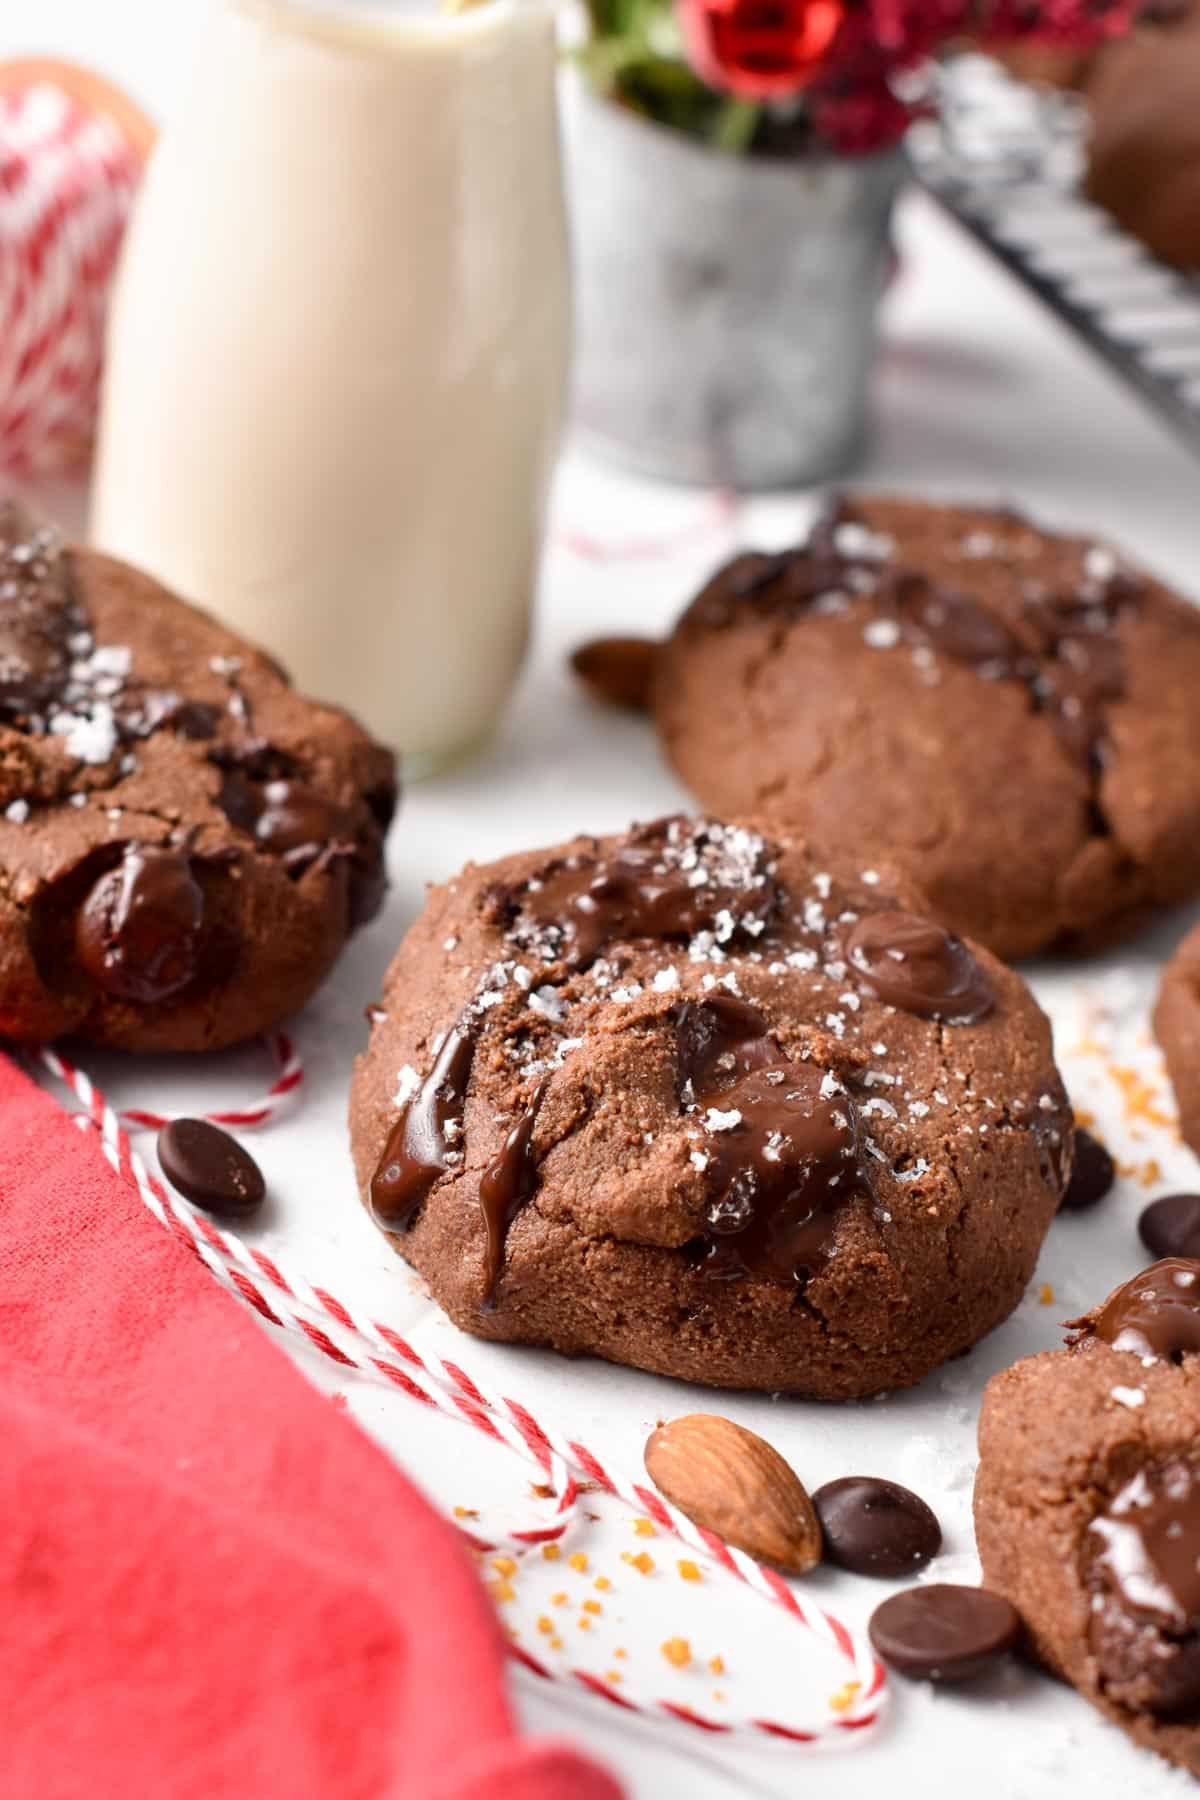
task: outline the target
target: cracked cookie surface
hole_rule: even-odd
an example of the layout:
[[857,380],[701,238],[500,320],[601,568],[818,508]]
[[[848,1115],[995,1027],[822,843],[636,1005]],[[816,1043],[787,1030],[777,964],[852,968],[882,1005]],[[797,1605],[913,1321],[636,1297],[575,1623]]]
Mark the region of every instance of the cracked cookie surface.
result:
[[372,1215],[459,1327],[482,1336],[548,1345],[706,1383],[847,1399],[912,1384],[1002,1321],[1021,1297],[1070,1171],[1071,1125],[1045,1019],[1017,974],[918,915],[912,896],[882,868],[833,873],[803,842],[709,820],[669,818],[624,834],[514,855],[435,887],[393,961],[352,1086],[350,1124],[359,1187]]
[[652,706],[666,753],[705,807],[736,816],[755,815],[803,832],[831,858],[886,856],[916,881],[939,918],[1011,958],[1060,942],[1087,944],[1121,934],[1145,909],[1200,893],[1200,613],[1097,541],[1048,534],[1013,513],[856,496],[833,503],[804,546],[775,555],[743,554],[718,573],[685,612],[658,656]]
[[985,1391],[979,1426],[979,1461],[974,1500],[976,1534],[985,1583],[1017,1606],[1036,1655],[1138,1742],[1200,1775],[1200,1262],[1167,1258],[1133,1278],[1073,1326],[1071,1346],[1028,1358],[992,1378]]
[[384,891],[382,845],[395,803],[394,759],[343,713],[297,695],[273,660],[132,568],[87,550],[69,548],[11,504],[0,504],[0,1037],[34,1043],[66,1034],[130,1050],[203,1050],[235,1043],[274,1025],[301,1006],[331,968],[350,931],[374,914]]

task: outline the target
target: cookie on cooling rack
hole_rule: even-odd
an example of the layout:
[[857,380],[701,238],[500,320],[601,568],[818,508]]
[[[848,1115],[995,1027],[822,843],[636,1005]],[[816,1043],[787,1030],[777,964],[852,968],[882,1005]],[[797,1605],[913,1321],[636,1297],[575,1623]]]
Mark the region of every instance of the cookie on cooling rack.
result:
[[985,1391],[979,1430],[980,1459],[975,1490],[975,1525],[985,1582],[1017,1606],[1038,1655],[1137,1741],[1200,1775],[1200,1262],[1169,1259],[1141,1272],[1075,1325],[1072,1347],[1031,1357],[994,1377]]
[[370,1213],[460,1328],[479,1335],[583,1352],[698,1382],[845,1399],[911,1385],[1001,1322],[1021,1297],[1070,1170],[1071,1122],[1045,1019],[1018,975],[914,911],[911,899],[876,868],[834,875],[805,843],[706,820],[667,819],[609,839],[586,838],[467,870],[432,893],[390,967],[368,1048],[354,1070],[350,1119],[357,1174]]
[[0,506],[0,1035],[23,1042],[66,1034],[131,1050],[202,1050],[230,1044],[270,1027],[302,1005],[332,966],[349,933],[377,909],[384,890],[382,846],[395,801],[394,761],[344,714],[298,695],[271,659],[130,567],[89,551],[69,549],[11,505]]
[[833,859],[886,855],[916,881],[940,919],[1012,957],[1064,940],[1082,944],[1116,934],[1149,905],[1181,900],[1200,889],[1200,614],[1101,543],[1045,533],[1012,513],[858,497],[833,503],[804,546],[775,555],[743,554],[719,572],[685,612],[657,659],[653,706],[665,751],[704,806],[736,816],[757,815],[804,832]]
[[1186,935],[1163,972],[1154,1015],[1154,1026],[1175,1094],[1181,1134],[1190,1147],[1200,1155],[1200,925]]

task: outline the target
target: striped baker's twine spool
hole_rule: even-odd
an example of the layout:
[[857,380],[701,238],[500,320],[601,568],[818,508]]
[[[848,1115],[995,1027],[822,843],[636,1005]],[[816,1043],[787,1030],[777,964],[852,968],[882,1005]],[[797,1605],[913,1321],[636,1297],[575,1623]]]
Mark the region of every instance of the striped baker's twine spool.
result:
[[[66,464],[86,454],[96,418],[107,302],[117,258],[143,164],[150,129],[130,127],[134,109],[96,79],[63,65],[0,65],[0,470],[27,476]],[[114,110],[102,110],[107,94],[112,94]]]
[[[220,1281],[276,1328],[300,1336],[328,1360],[382,1382],[504,1444],[537,1470],[553,1506],[550,1520],[538,1527],[510,1530],[501,1540],[516,1556],[560,1537],[580,1521],[581,1482],[615,1497],[742,1583],[844,1659],[848,1676],[844,1693],[819,1699],[804,1722],[777,1720],[754,1712],[721,1718],[663,1697],[636,1698],[612,1688],[586,1667],[550,1665],[518,1645],[509,1645],[513,1658],[538,1677],[585,1688],[624,1710],[669,1718],[705,1732],[771,1738],[802,1746],[858,1741],[877,1721],[888,1697],[884,1670],[867,1641],[780,1576],[692,1521],[647,1485],[614,1470],[587,1446],[550,1426],[514,1397],[492,1391],[457,1363],[421,1353],[395,1330],[362,1314],[326,1289],[220,1228],[165,1188],[136,1154],[120,1117],[84,1072],[52,1048],[41,1052],[42,1065],[69,1091],[96,1132],[106,1158],[160,1222],[191,1249]],[[463,1535],[478,1549],[496,1548],[496,1543],[467,1530]]]

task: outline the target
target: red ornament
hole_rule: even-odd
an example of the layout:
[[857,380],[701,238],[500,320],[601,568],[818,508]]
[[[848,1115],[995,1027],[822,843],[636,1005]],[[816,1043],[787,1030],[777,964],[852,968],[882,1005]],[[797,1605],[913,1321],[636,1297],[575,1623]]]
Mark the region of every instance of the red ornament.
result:
[[846,15],[843,0],[677,0],[688,59],[696,74],[709,86],[749,100],[763,100],[800,92],[827,70],[830,50]]

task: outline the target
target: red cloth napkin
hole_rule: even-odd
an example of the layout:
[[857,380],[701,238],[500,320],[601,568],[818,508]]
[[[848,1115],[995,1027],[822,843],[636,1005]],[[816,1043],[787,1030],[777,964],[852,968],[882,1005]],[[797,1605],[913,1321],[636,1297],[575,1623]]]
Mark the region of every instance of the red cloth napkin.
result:
[[160,1800],[324,1800],[620,1800],[616,1784],[565,1744],[519,1741],[504,1691],[504,1653],[493,1614],[454,1535],[380,1451],[307,1382],[253,1320],[155,1220],[57,1106],[0,1056],[0,1789],[7,1800],[155,1796]]

